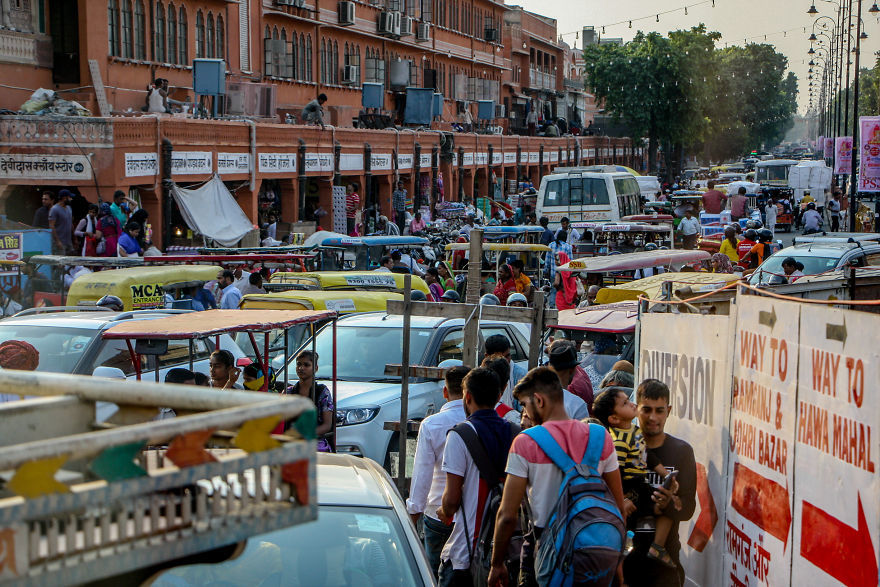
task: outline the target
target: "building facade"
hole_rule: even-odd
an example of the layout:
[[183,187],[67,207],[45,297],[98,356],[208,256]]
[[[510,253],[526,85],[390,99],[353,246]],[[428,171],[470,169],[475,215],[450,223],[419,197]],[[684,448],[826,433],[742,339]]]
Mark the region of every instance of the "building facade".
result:
[[[556,116],[561,102],[566,104],[564,48],[556,42],[555,21],[487,0],[385,0],[381,3],[316,0],[159,0],[2,0],[0,43],[1,106],[16,111],[36,88],[49,88],[93,111],[94,118],[51,118],[40,116],[0,116],[0,205],[11,218],[28,222],[42,189],[73,188],[90,201],[109,200],[116,189],[128,190],[148,210],[157,240],[172,245],[182,221],[164,188],[163,178],[184,186],[199,184],[217,172],[256,225],[272,210],[285,222],[314,219],[316,210],[332,211],[332,186],[355,182],[364,207],[389,214],[392,186],[400,178],[418,206],[495,195],[519,178],[536,182],[558,164],[621,162],[632,166],[641,155],[628,140],[593,137],[552,138],[449,132],[462,107],[476,115],[475,100],[490,100],[509,107],[495,124],[514,131],[520,106],[531,97],[551,105],[547,116]],[[147,83],[159,77],[169,80],[169,97],[184,107],[194,102],[192,64],[194,58],[225,59],[227,94],[222,106],[229,112],[246,114],[248,121],[197,119],[186,113],[144,114]],[[384,111],[400,114],[404,86],[430,87],[443,96],[443,113],[430,129],[372,130],[351,127],[361,109],[361,86],[365,81],[383,83]],[[321,92],[327,94],[327,129],[280,123]],[[509,15],[519,13],[519,43],[514,47]]]

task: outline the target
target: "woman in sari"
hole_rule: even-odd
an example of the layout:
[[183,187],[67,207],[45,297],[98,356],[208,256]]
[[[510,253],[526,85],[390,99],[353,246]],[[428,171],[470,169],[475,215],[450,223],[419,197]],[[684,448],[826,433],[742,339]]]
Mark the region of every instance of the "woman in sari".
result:
[[498,299],[500,305],[506,305],[508,296],[517,291],[516,284],[511,266],[508,263],[499,268],[497,284],[493,292]]
[[[572,309],[577,306],[577,278],[572,271],[557,271],[555,272],[554,287],[556,294],[555,304],[558,310]],[[566,264],[571,260],[566,252],[557,252],[557,267]]]

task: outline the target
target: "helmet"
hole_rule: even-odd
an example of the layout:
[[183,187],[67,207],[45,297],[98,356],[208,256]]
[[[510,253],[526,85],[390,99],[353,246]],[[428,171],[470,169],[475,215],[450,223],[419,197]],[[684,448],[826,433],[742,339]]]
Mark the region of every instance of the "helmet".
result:
[[427,298],[424,292],[420,290],[412,290],[410,297],[412,301],[427,301]]
[[757,231],[752,228],[748,228],[744,233],[744,238],[753,241],[757,241],[758,235]]
[[770,242],[773,238],[773,232],[768,229],[763,229],[758,232],[759,240],[762,242]]
[[499,299],[493,294],[485,294],[480,298],[479,303],[481,305],[500,305]]
[[512,303],[516,302],[520,302],[527,305],[528,301],[525,295],[517,292],[510,295],[507,301],[507,306],[511,306]]
[[441,300],[446,300],[450,302],[457,303],[461,301],[460,295],[454,290],[446,290],[441,297]]
[[656,243],[650,242],[652,243],[646,243],[644,247],[645,252],[646,251],[651,251],[658,250],[658,246]]
[[746,222],[746,227],[750,229],[757,229],[755,230],[762,228],[763,224],[760,220],[750,220]]
[[105,295],[96,302],[96,306],[105,307],[111,310],[120,312],[124,310],[124,305],[121,299],[114,295]]

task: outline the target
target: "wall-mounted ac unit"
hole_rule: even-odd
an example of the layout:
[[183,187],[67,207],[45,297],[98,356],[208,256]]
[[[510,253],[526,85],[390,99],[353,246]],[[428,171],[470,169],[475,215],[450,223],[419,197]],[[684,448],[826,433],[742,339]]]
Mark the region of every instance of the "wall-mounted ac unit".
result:
[[338,3],[338,24],[343,25],[355,25],[355,6],[354,2],[348,1],[342,1]]
[[426,22],[422,22],[418,24],[416,32],[416,41],[430,41],[430,23]]
[[358,66],[354,65],[344,65],[343,71],[342,82],[348,84],[353,84],[357,83],[358,79]]
[[391,36],[400,36],[401,28],[401,16],[399,12],[392,12],[386,11],[379,14],[378,30],[379,34]]
[[503,104],[496,104],[495,107],[495,118],[504,118],[505,116],[505,105]]
[[498,42],[498,30],[495,28],[491,28],[487,27],[484,32],[484,37],[485,41],[490,42]]
[[409,36],[413,34],[413,25],[414,21],[412,17],[406,16],[402,16],[401,19],[400,36]]

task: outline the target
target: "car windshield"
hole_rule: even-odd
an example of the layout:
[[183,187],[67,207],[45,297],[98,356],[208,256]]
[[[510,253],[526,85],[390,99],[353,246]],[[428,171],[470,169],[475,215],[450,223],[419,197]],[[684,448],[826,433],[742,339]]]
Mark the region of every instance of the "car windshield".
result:
[[[764,284],[777,283],[782,283],[779,276],[784,277],[784,272],[782,268],[782,262],[790,256],[786,254],[777,254],[768,258],[753,275],[750,279],[751,285]],[[806,275],[815,275],[835,268],[840,257],[798,256],[793,256],[794,260],[804,265],[803,273]]]
[[99,330],[89,329],[49,327],[45,325],[7,324],[0,323],[0,340],[19,340],[31,344],[39,352],[39,362],[36,370],[42,372],[65,373],[74,373],[84,353],[98,334]]
[[202,564],[177,567],[163,573],[151,584],[157,587],[258,585],[321,586],[333,587],[404,586],[422,583],[414,555],[408,544],[401,525],[393,510],[367,507],[341,507],[321,506],[317,520],[250,538],[241,556],[215,564]]
[[[401,364],[402,327],[339,326],[337,328],[337,376],[339,380],[360,381],[379,381],[395,379],[385,375],[385,364]],[[325,327],[317,334],[315,348],[319,358],[318,379],[328,379],[332,377],[333,369],[333,328]],[[432,334],[432,329],[411,329],[409,361],[411,365],[419,364]],[[295,373],[295,363],[293,358],[289,367],[290,373]],[[303,350],[311,349],[311,340],[302,347]]]

